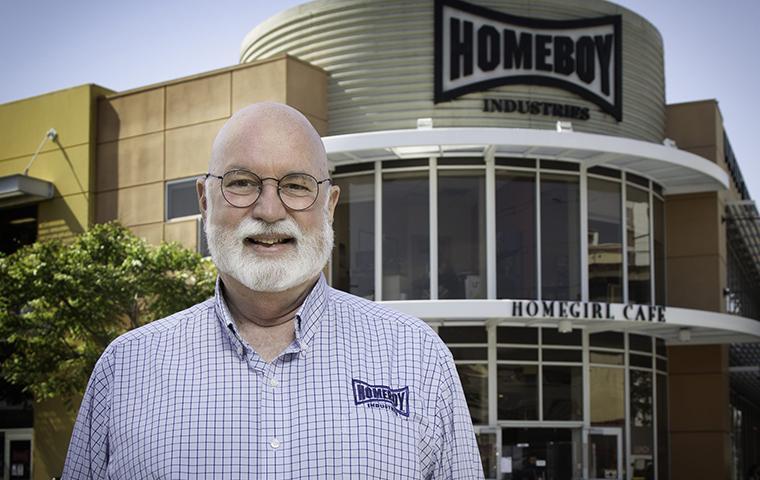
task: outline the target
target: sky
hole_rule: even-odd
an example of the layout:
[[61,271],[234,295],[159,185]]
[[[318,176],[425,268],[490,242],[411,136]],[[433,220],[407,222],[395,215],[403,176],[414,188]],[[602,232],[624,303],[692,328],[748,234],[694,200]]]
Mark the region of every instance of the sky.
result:
[[[281,11],[304,2],[296,0],[269,1],[257,0],[135,0],[119,2],[104,0],[0,0],[0,104],[82,84],[93,83],[118,91],[125,90],[237,64],[241,43],[248,32],[264,20]],[[619,0],[615,2],[634,11],[655,25],[662,35],[665,53],[666,97],[668,104],[713,98],[718,101],[725,127],[752,198],[760,200],[760,133],[755,132],[760,96],[756,84],[760,84],[760,54],[756,49],[760,20],[760,0]]]

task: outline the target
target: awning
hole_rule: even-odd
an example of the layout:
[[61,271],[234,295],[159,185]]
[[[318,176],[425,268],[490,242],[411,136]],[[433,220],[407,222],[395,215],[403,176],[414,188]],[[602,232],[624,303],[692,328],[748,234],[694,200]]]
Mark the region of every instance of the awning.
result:
[[431,156],[444,157],[485,156],[486,152],[492,152],[498,157],[535,158],[579,162],[589,167],[602,166],[624,169],[652,179],[664,187],[665,193],[672,194],[724,190],[728,188],[728,175],[716,164],[704,158],[671,146],[613,136],[565,131],[561,132],[532,129],[481,128],[435,128],[414,130],[399,130],[328,136],[323,139],[330,162],[335,166],[378,160],[390,160]]
[[[428,321],[457,322],[479,322],[493,320],[506,324],[525,326],[559,326],[559,321],[569,321],[574,328],[580,327],[592,332],[603,331],[622,331],[645,334],[660,337],[669,345],[733,344],[753,342],[760,342],[760,321],[735,315],[682,308],[641,305],[610,304],[591,302],[545,302],[553,304],[554,315],[546,316],[542,301],[518,300],[410,300],[406,301],[383,301],[379,303],[394,309]],[[531,304],[537,304],[537,314],[533,315],[530,310]],[[601,306],[600,315],[593,315],[595,305]]]
[[54,193],[54,188],[51,182],[19,174],[15,174],[8,176],[0,177],[0,208],[31,204],[52,198]]

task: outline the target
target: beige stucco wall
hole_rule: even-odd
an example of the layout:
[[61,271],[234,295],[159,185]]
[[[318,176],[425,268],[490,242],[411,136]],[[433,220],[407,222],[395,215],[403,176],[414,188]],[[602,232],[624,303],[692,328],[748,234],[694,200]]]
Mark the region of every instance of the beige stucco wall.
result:
[[138,235],[153,243],[176,241],[194,250],[197,246],[197,219],[184,218],[165,221],[165,194],[167,182],[197,176],[206,172],[213,140],[225,121],[236,111],[249,104],[266,100],[286,103],[302,111],[323,136],[327,131],[326,76],[321,70],[292,57],[282,55],[272,59],[210,72],[108,96],[98,102],[97,159],[95,186],[96,203],[95,220],[101,222],[117,219]]

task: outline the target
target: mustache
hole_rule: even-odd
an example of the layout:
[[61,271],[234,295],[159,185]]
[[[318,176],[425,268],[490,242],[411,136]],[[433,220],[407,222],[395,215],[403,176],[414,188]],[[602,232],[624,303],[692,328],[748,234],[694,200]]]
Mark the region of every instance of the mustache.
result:
[[299,227],[294,220],[287,218],[274,223],[270,223],[259,220],[255,220],[250,218],[245,218],[238,226],[235,230],[235,236],[242,241],[249,237],[260,235],[281,236],[290,237],[297,240],[301,239],[303,235]]

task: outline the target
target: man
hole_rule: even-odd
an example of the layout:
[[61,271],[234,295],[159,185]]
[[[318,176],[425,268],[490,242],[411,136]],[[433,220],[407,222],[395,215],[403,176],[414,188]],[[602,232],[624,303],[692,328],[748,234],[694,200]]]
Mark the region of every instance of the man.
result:
[[122,335],[107,348],[92,374],[74,430],[63,475],[66,479],[220,478],[399,478],[474,479],[483,475],[470,419],[452,357],[437,335],[423,322],[329,287],[321,273],[333,247],[332,220],[340,189],[329,181],[326,155],[320,137],[302,114],[284,105],[263,102],[240,110],[224,125],[213,145],[208,175],[198,181],[197,188],[211,255],[219,271],[215,297],[184,311]]

